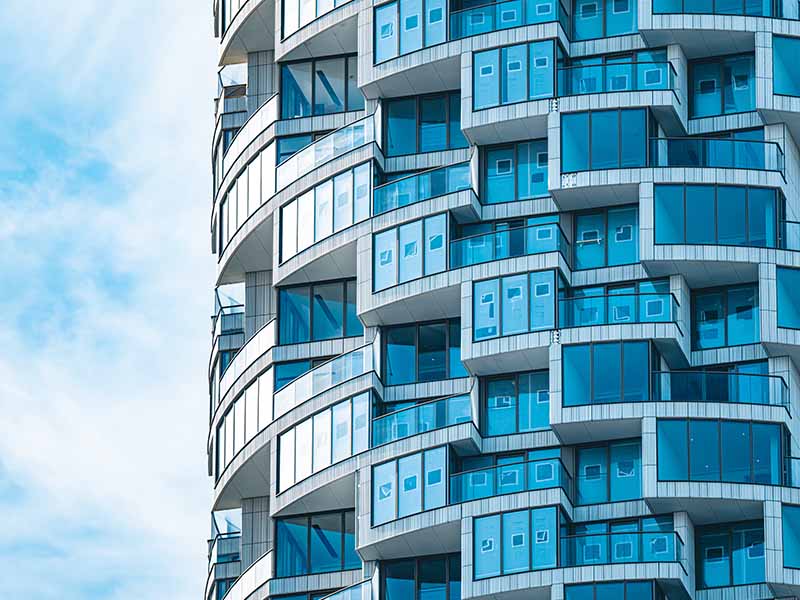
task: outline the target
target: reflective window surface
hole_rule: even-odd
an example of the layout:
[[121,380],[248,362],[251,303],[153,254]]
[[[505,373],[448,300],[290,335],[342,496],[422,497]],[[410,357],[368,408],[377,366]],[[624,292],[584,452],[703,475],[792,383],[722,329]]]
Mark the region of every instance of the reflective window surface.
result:
[[800,506],[794,505],[782,504],[782,511],[783,554],[783,566],[789,568],[800,569]]
[[353,509],[341,512],[321,513],[276,519],[275,565],[277,578],[362,568],[361,559],[355,551],[355,514]]
[[439,94],[384,100],[384,148],[387,156],[395,156],[446,150],[456,148],[465,148],[469,145],[462,132],[460,119],[461,105],[460,91]]
[[568,61],[559,60],[558,79],[558,91],[560,96],[643,90],[665,90],[674,89],[675,70],[667,60],[666,50],[646,50],[633,53],[576,58]]
[[755,56],[751,53],[697,60],[689,62],[689,81],[690,91],[689,114],[690,118],[705,117],[750,111],[755,109]]
[[374,60],[375,64],[427,47],[446,42],[446,7],[445,0],[400,0],[378,6],[374,10]]
[[323,283],[310,286],[300,286],[279,288],[278,324],[280,344],[290,344],[344,337],[359,336],[363,334],[363,326],[356,315],[356,280],[348,280],[331,283]]
[[338,7],[345,4],[351,0],[285,0],[282,4],[283,15],[282,28],[282,35],[284,39],[310,23],[321,16],[331,11],[336,7]]
[[634,33],[638,30],[637,17],[637,0],[573,0],[572,21],[572,40],[575,41],[616,36],[630,33]]
[[760,339],[760,323],[758,289],[756,284],[709,290],[693,290],[692,295],[693,312],[692,319],[692,347],[697,350],[755,343]]
[[482,204],[494,204],[534,198],[548,195],[548,160],[547,139],[496,146],[490,146],[484,150],[483,170],[483,184],[481,198]]
[[539,430],[549,428],[549,371],[537,371],[515,375],[508,375],[489,378],[483,383],[484,395],[483,417],[481,426],[485,434],[491,436]]
[[561,169],[563,173],[594,170],[640,167],[647,166],[648,112],[644,109],[624,109],[619,110],[566,113],[561,116],[561,146],[562,150]]
[[375,234],[373,238],[373,288],[375,292],[426,276],[447,270],[448,223],[447,212],[418,220]]
[[695,531],[696,549],[696,581],[697,589],[704,589],[763,582],[765,578],[764,558],[765,554],[763,521],[751,521],[739,523],[697,527]]
[[379,569],[381,575],[380,600],[461,600],[460,565],[460,554],[438,556],[428,556],[389,561],[381,561]]
[[625,440],[590,446],[579,447],[575,449],[576,473],[576,488],[575,505],[581,505],[623,501],[641,498],[641,440]]
[[639,219],[638,206],[625,206],[577,213],[574,215],[573,246],[573,257],[574,269],[578,270],[634,263],[639,261]]
[[444,321],[385,327],[383,331],[384,347],[383,351],[384,361],[383,370],[384,384],[395,385],[448,379],[468,376],[467,372],[460,358],[460,319]]
[[777,298],[778,326],[787,328],[800,329],[800,269],[777,267]]
[[800,38],[772,36],[773,52],[773,88],[775,94],[794,96],[800,96],[800,61],[796,60],[800,52]]
[[473,108],[477,110],[521,102],[551,98],[555,92],[555,63],[554,56],[555,42],[548,40],[477,52],[473,54]]
[[364,110],[364,98],[359,89],[348,83],[357,75],[357,60],[355,56],[336,57],[287,63],[283,63],[281,67],[280,93],[281,99],[281,118],[287,119],[359,110]]
[[630,581],[626,582],[592,583],[565,586],[565,600],[664,600],[666,597],[657,582],[649,581]]

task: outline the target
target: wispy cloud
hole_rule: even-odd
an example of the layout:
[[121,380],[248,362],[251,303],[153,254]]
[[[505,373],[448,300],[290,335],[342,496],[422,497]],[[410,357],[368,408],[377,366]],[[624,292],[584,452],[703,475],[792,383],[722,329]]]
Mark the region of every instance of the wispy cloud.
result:
[[208,532],[209,487],[203,454],[207,427],[207,386],[203,384],[207,362],[213,271],[208,238],[210,203],[209,153],[215,48],[211,35],[210,4],[182,1],[42,3],[13,0],[5,5],[0,30],[6,50],[0,59],[5,85],[0,94],[5,134],[0,139],[0,404],[0,509],[5,517],[0,539],[0,561],[12,576],[3,581],[6,595],[36,599],[113,598],[200,598],[204,575],[204,538]]

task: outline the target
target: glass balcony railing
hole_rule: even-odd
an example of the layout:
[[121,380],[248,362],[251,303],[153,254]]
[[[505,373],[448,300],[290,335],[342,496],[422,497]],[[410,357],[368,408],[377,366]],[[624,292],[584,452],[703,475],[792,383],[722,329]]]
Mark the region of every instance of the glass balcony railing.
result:
[[682,137],[684,138],[650,138],[649,162],[652,167],[732,168],[775,171],[785,174],[785,159],[783,151],[776,142],[710,138]]
[[653,14],[710,14],[771,17],[798,20],[798,10],[797,3],[792,0],[774,0],[765,2],[761,1],[755,2],[751,0],[653,0]]
[[366,580],[344,588],[321,598],[320,600],[370,600],[372,596],[371,580]]
[[429,431],[472,421],[471,403],[469,393],[430,401],[377,417],[372,421],[372,446],[374,447]]
[[220,381],[220,400],[223,393],[230,389],[233,384],[246,370],[258,358],[275,345],[276,339],[276,319],[272,319],[249,339],[238,351],[233,357],[225,370],[222,374]]
[[661,293],[617,294],[590,296],[571,298],[563,298],[559,300],[559,324],[561,328],[632,323],[659,323],[676,322],[679,305],[675,297],[669,292]]
[[781,376],[735,372],[687,371],[651,372],[653,397],[656,401],[734,403],[773,405],[789,407],[789,388]]
[[454,269],[507,258],[559,251],[566,257],[570,257],[570,245],[559,224],[549,223],[509,229],[465,237],[450,242],[450,268]]
[[559,68],[557,74],[558,96],[566,96],[631,91],[664,90],[675,90],[676,71],[670,62],[621,62],[595,65],[584,65]]
[[684,562],[684,543],[675,531],[632,531],[568,536],[561,537],[562,566],[567,567],[624,563]]
[[236,562],[240,560],[241,532],[226,533],[219,534],[209,541],[208,566],[209,572],[215,565],[232,562]]
[[379,186],[374,189],[373,200],[373,214],[376,215],[433,198],[471,188],[470,166],[469,161],[449,166],[433,169],[405,177]]
[[800,251],[800,222],[796,221],[782,220],[779,225],[780,233],[780,240],[779,247],[782,249]]
[[279,165],[276,172],[276,190],[280,191],[302,176],[339,156],[376,140],[373,115],[370,115],[351,124],[334,131],[303,148]]
[[262,132],[279,119],[279,111],[280,103],[277,93],[271,96],[266,102],[253,112],[238,131],[231,142],[224,154],[223,161],[223,167],[225,173],[236,159],[240,156],[247,146],[254,140],[256,136]]
[[560,22],[564,31],[569,32],[569,19],[565,9],[559,0],[510,0],[503,2],[489,3],[479,6],[461,10],[453,11],[450,16],[450,39],[454,40],[504,29],[551,22]]
[[290,410],[315,396],[340,384],[370,372],[374,370],[374,351],[372,343],[351,351],[314,368],[291,382],[274,394],[274,418],[276,419]]
[[513,493],[561,487],[571,500],[573,496],[573,480],[559,458],[548,458],[476,469],[450,475],[450,503],[452,504]]

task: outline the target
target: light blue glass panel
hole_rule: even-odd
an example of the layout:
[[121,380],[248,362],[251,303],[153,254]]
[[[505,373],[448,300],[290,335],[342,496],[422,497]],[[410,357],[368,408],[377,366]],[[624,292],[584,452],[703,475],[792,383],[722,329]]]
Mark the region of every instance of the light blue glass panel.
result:
[[606,0],[606,36],[613,36],[636,32],[638,30],[637,25],[637,0]]
[[663,420],[659,419],[657,424],[658,472],[658,479],[666,481],[683,481],[688,480],[688,451],[687,420]]
[[379,6],[375,10],[375,62],[379,63],[398,55],[398,7],[396,1],[388,4]]
[[532,568],[535,570],[553,568],[557,566],[557,551],[558,537],[557,522],[558,516],[556,507],[537,508],[531,511],[532,529],[533,563]]
[[398,460],[398,517],[403,517],[420,512],[422,508],[422,454],[418,453],[410,456],[404,457]]
[[732,549],[733,585],[739,585],[763,582],[765,578],[765,555],[763,523],[751,522],[733,527],[732,538]]
[[[620,138],[621,142],[620,153],[620,168],[646,167],[647,155],[647,118],[645,109],[620,110]],[[612,3],[617,0],[608,0]]]
[[592,376],[592,392],[593,396],[592,402],[596,404],[601,403],[612,403],[621,401],[622,344],[618,343],[593,344],[592,359],[593,363]]
[[486,151],[486,192],[484,201],[488,204],[507,202],[515,200],[515,156],[514,147],[503,147],[499,148],[491,148]]
[[772,40],[773,52],[773,79],[774,93],[793,96],[800,96],[800,63],[797,59],[800,54],[800,38],[773,36]]
[[342,173],[333,179],[334,193],[334,200],[333,223],[334,231],[338,232],[352,225],[353,223],[353,170]]
[[686,198],[685,202],[686,210],[686,236],[685,243],[690,244],[715,244],[716,240],[714,224],[715,220],[715,186],[697,185],[688,185],[685,189]]
[[339,58],[332,59],[320,60],[315,61],[314,66],[315,75],[314,80],[314,114],[319,115],[345,111],[345,70],[346,60]]
[[386,330],[386,372],[387,384],[394,385],[409,383],[416,381],[416,341],[415,336],[416,326],[391,327]]
[[500,99],[500,75],[499,68],[500,54],[498,49],[473,54],[473,82],[474,106],[476,110],[499,105]]
[[528,274],[524,274],[502,278],[502,335],[510,335],[528,332]]
[[620,136],[619,111],[593,111],[590,116],[591,132],[590,136],[591,144],[590,154],[591,158],[590,168],[594,170],[619,168]]
[[530,570],[530,515],[528,510],[502,514],[502,566],[504,574],[518,573]]
[[608,266],[626,264],[638,263],[639,238],[638,207],[627,207],[626,208],[612,209],[608,210]]
[[561,115],[561,138],[562,160],[562,172],[566,173],[589,170],[589,113],[582,113],[570,113]]
[[354,569],[362,567],[362,561],[355,549],[355,515],[354,511],[346,511],[345,516],[344,545],[344,569]]
[[447,451],[446,447],[440,447],[425,452],[424,457],[424,510],[428,510],[440,507],[446,505],[447,461]]
[[778,326],[789,328],[800,328],[800,269],[796,269],[777,267],[777,312]]
[[800,506],[790,505],[783,504],[782,509],[783,554],[783,566],[789,568],[800,569]]
[[600,267],[606,264],[605,250],[606,246],[606,231],[605,218],[602,213],[579,214],[575,218],[575,266],[576,270]]
[[547,371],[526,373],[519,376],[519,431],[523,432],[549,428],[549,375]]
[[476,518],[473,523],[474,528],[473,541],[473,550],[474,578],[479,579],[501,575],[501,550],[500,545],[501,515],[494,515],[487,517]]
[[580,505],[601,503],[609,501],[608,494],[608,447],[579,448],[577,452],[576,504]]
[[387,103],[386,146],[387,156],[394,156],[412,154],[417,151],[416,138],[417,127],[416,120],[416,100],[412,98],[393,100]]
[[447,239],[446,235],[447,219],[447,214],[443,214],[430,217],[425,219],[424,229],[425,233],[424,262],[424,274],[428,275],[445,271],[446,269],[446,253]]
[[691,64],[691,80],[690,117],[701,117],[717,115],[722,113],[722,89],[720,65],[716,62]]
[[640,341],[636,342],[623,342],[623,357],[622,374],[623,379],[622,402],[640,402],[649,400],[649,373],[650,359],[648,342]]
[[594,595],[595,584],[583,584],[579,585],[573,585],[565,586],[565,596],[566,600],[595,600]]
[[[464,148],[469,147],[469,143],[464,136],[461,127],[460,119],[461,113],[461,98],[460,93],[451,93],[449,97],[449,119],[448,126],[450,138],[450,148]],[[469,174],[468,169],[466,174]],[[470,184],[467,181],[467,186]]]
[[282,88],[281,103],[281,118],[290,118],[310,116],[312,108],[311,104],[312,94],[312,62],[305,62],[283,65],[281,71],[281,84]]
[[531,296],[530,331],[539,331],[553,329],[555,326],[555,271],[542,271],[530,273]]
[[308,533],[307,517],[292,517],[276,520],[276,572],[278,577],[303,575],[308,573],[308,548],[307,537]]
[[750,424],[742,421],[720,421],[720,436],[721,448],[725,448],[721,455],[721,481],[741,483],[751,482],[751,470],[753,466],[751,462],[751,447]]
[[352,453],[355,455],[366,450],[368,446],[369,430],[370,393],[366,392],[359,395],[352,399],[352,409],[353,413],[352,420]]
[[517,144],[518,163],[517,174],[517,199],[526,199],[548,195],[548,181],[547,177],[548,159],[547,140],[539,140]]
[[487,407],[486,422],[488,435],[502,435],[516,432],[517,397],[514,377],[503,379],[491,379],[487,384]]
[[396,489],[397,485],[396,461],[391,461],[374,467],[373,472],[373,488],[372,492],[373,502],[373,525],[378,525],[393,520],[397,517],[397,493]]
[[657,244],[671,244],[684,242],[684,223],[685,219],[684,206],[684,185],[655,185],[655,240]]
[[499,333],[499,291],[500,283],[498,279],[474,283],[473,314],[474,340],[481,340],[496,337]]
[[430,46],[441,43],[446,42],[445,19],[445,0],[425,0],[425,46]]
[[527,98],[527,66],[528,50],[526,44],[501,48],[501,66],[503,75],[501,81],[501,104],[508,104],[525,101]]
[[391,229],[375,235],[374,240],[374,256],[373,260],[374,268],[374,290],[378,291],[392,286],[397,285],[397,259],[396,255],[397,233],[397,229]]
[[402,283],[422,277],[423,248],[422,237],[422,220],[420,220],[400,226],[399,231],[399,282]]
[[405,54],[420,49],[423,45],[422,0],[400,0],[400,55]]
[[342,337],[343,333],[344,303],[344,287],[342,283],[318,284],[313,287],[313,316],[312,331],[314,340],[322,340]]
[[760,337],[758,301],[758,294],[756,286],[747,286],[747,287],[731,289],[727,291],[727,346],[740,345],[757,342]]
[[776,247],[776,190],[764,188],[748,188],[748,216],[747,225],[748,245],[763,247]]
[[343,562],[341,554],[342,544],[342,515],[338,513],[327,513],[329,514],[312,515],[311,520],[310,551],[311,564],[310,573],[322,573],[341,570]]
[[563,347],[563,374],[564,406],[577,406],[591,403],[591,383],[590,379],[591,367],[591,347],[587,344],[580,345],[569,345]]
[[753,55],[745,55],[725,58],[723,62],[724,86],[724,107],[725,113],[733,113],[749,111],[755,109],[755,72]]
[[279,293],[280,302],[279,311],[279,320],[280,344],[286,344],[306,342],[310,340],[310,312],[309,291],[308,287],[282,289]]
[[721,528],[721,530],[708,529],[699,531],[697,535],[697,563],[698,567],[697,582],[698,589],[703,589],[730,585],[731,553],[729,531]]
[[781,428],[778,424],[758,423],[752,423],[753,482],[766,485],[781,485],[782,459]]
[[575,41],[603,37],[603,0],[575,0],[573,14],[573,32]]
[[641,498],[641,446],[639,442],[624,441],[610,444],[610,501],[614,502]]
[[722,245],[743,245],[747,242],[746,231],[746,188],[738,186],[718,186],[717,191],[717,235],[718,243]]
[[529,77],[530,81],[529,88],[529,99],[533,100],[537,99],[550,98],[554,96],[555,77],[554,76],[554,42],[550,41],[543,41],[530,43]]
[[714,449],[719,449],[719,421],[709,420],[691,419],[689,423],[689,476],[692,481],[720,481],[720,464],[719,451]]

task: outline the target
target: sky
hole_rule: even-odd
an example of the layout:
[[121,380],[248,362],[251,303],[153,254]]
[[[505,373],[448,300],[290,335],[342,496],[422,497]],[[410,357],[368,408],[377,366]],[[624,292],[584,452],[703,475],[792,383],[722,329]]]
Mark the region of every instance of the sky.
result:
[[207,372],[214,269],[209,230],[211,203],[210,158],[217,41],[213,39],[212,0],[3,0],[0,34],[0,279],[0,554],[4,596],[40,600],[163,598],[201,600],[205,581],[211,483],[206,472],[205,442],[208,428]]

